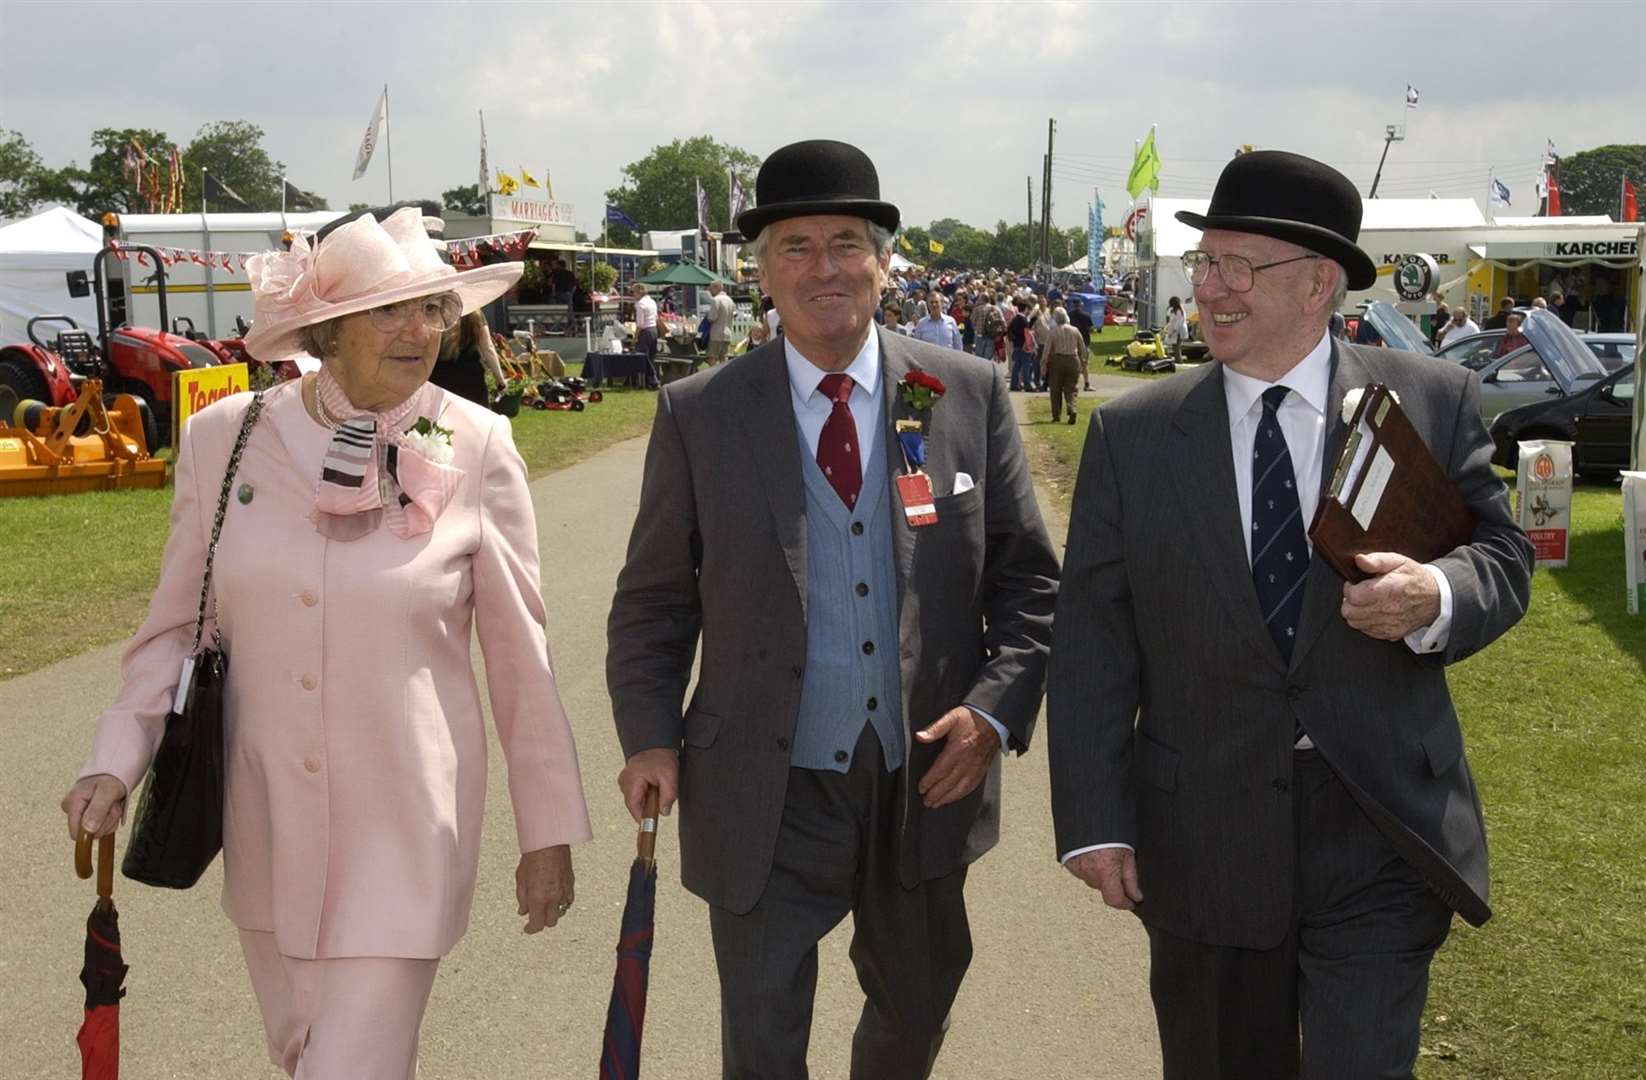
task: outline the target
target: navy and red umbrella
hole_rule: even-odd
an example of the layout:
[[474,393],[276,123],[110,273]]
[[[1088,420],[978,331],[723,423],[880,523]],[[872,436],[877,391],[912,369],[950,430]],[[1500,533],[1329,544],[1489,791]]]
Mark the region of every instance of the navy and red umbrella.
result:
[[[119,1025],[120,1001],[125,993],[122,984],[128,969],[122,959],[118,914],[112,900],[113,860],[113,835],[105,835],[98,840],[97,877],[97,901],[88,919],[83,966],[79,977],[86,990],[84,1018],[76,1039],[82,1058],[82,1080],[117,1080],[119,1069]],[[86,879],[92,876],[91,854],[92,836],[83,830],[76,842],[75,864],[79,878]]]
[[635,1080],[639,1076],[641,1045],[653,942],[657,869],[654,855],[658,816],[659,794],[655,787],[647,792],[637,844],[637,856],[631,866],[630,879],[617,949],[617,964],[608,1012],[600,1064],[599,1080]]

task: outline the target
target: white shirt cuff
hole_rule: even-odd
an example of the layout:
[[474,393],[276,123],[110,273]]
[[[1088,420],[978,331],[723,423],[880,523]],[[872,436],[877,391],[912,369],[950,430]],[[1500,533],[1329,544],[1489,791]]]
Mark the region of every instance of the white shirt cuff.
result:
[[1121,848],[1131,852],[1135,850],[1131,845],[1118,842],[1111,842],[1074,849],[1062,855],[1059,860],[1061,864],[1065,864],[1071,859],[1079,855],[1094,851],[1115,848]]
[[1447,644],[1454,606],[1452,591],[1448,580],[1443,572],[1432,564],[1423,564],[1423,568],[1430,573],[1437,585],[1440,595],[1440,613],[1432,624],[1413,631],[1403,639],[1413,652],[1421,655],[1442,650]]
[[967,704],[966,707],[983,719],[994,729],[998,737],[1002,754],[1010,753],[1010,736],[1007,729],[989,713],[975,706]]

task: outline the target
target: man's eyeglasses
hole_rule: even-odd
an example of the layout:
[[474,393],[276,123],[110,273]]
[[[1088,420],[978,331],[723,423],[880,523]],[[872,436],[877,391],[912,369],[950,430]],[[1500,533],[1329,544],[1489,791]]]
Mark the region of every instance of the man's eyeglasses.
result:
[[423,326],[434,332],[443,332],[456,326],[462,315],[461,301],[455,294],[446,293],[416,298],[398,303],[370,309],[367,313],[372,327],[382,333],[393,333],[402,330],[415,318],[420,319]]
[[1298,261],[1324,258],[1317,254],[1307,254],[1256,265],[1243,256],[1232,254],[1214,258],[1208,252],[1196,249],[1184,252],[1181,257],[1182,264],[1190,282],[1196,286],[1202,285],[1209,279],[1212,269],[1216,267],[1225,286],[1232,292],[1247,292],[1253,287],[1256,272]]

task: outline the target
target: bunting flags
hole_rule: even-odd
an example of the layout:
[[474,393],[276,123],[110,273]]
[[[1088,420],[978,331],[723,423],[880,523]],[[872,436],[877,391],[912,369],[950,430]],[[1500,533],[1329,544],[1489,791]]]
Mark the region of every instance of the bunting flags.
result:
[[519,169],[522,183],[526,186],[541,190],[541,186],[537,180],[522,166]]
[[1155,128],[1151,126],[1150,131],[1137,152],[1127,180],[1126,190],[1131,198],[1137,199],[1145,189],[1159,190],[1159,174],[1163,164],[1156,147],[1155,136]]
[[741,181],[734,171],[729,169],[728,173],[729,183],[729,220],[731,227],[735,228],[738,217],[748,205],[748,194]]
[[365,174],[381,133],[381,128],[386,119],[387,88],[386,83],[366,128],[354,168],[352,179],[357,181]]
[[462,270],[500,261],[517,261],[523,258],[527,249],[537,233],[536,228],[449,241],[445,244],[452,257],[454,268]]
[[499,170],[497,174],[498,192],[505,196],[512,196],[519,188],[519,184],[512,176]]
[[707,240],[710,234],[707,195],[700,181],[694,181],[696,189],[697,224],[701,240]]
[[937,240],[928,238],[928,245],[929,249],[932,254],[941,255],[944,253],[944,245]]
[[[243,272],[250,258],[261,252],[221,252],[166,247],[156,249],[164,266],[169,267],[180,264],[220,269],[232,275],[238,271]],[[145,252],[139,251],[133,252],[129,246],[117,240],[109,240],[109,248],[122,263],[134,258],[142,266],[147,267],[151,264]]]
[[1546,216],[1562,216],[1561,203],[1561,195],[1556,174],[1552,168],[1546,173],[1546,197],[1547,201]]

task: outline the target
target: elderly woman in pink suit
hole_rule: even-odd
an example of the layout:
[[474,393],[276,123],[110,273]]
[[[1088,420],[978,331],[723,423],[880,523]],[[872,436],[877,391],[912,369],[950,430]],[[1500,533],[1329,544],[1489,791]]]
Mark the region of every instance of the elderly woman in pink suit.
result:
[[[521,848],[516,891],[528,934],[555,924],[574,901],[569,845],[591,837],[571,730],[557,691],[545,637],[536,530],[525,470],[505,419],[427,383],[444,328],[503,293],[521,272],[517,263],[458,272],[441,260],[414,207],[384,216],[362,215],[307,244],[250,261],[258,314],[246,346],[266,362],[308,353],[322,359],[320,370],[266,392],[240,462],[214,563],[215,618],[232,663],[226,694],[225,911],[237,926],[274,1061],[295,1076],[360,1080],[414,1076],[418,1032],[438,962],[465,932],[475,888],[487,765],[486,738],[471,657],[471,632],[477,630]],[[177,458],[170,534],[149,614],[124,655],[122,692],[100,719],[89,760],[64,802],[70,831],[112,832],[151,760],[192,634],[206,549],[225,468],[253,395],[241,394],[207,408],[190,421]]]

